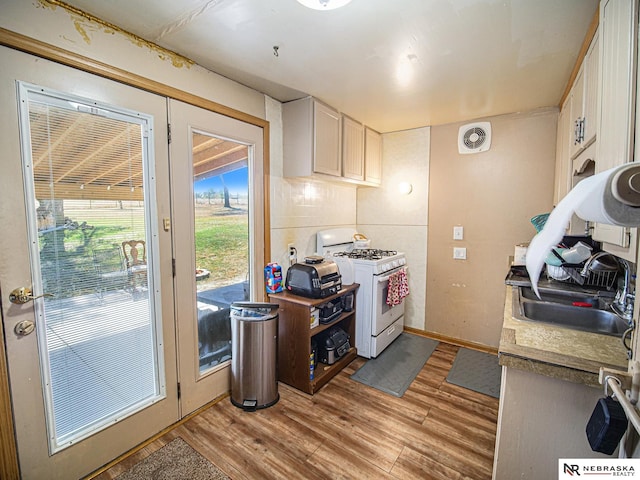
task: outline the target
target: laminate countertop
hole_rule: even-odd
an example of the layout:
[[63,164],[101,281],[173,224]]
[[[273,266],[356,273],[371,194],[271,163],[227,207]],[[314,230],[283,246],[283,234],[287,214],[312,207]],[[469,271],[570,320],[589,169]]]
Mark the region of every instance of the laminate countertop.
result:
[[499,348],[499,363],[504,366],[516,368],[551,377],[592,386],[599,386],[598,376],[600,367],[607,367],[627,372],[628,363],[626,350],[622,344],[620,337],[580,331],[547,324],[516,319],[512,313],[512,292],[517,286],[506,285],[504,320]]

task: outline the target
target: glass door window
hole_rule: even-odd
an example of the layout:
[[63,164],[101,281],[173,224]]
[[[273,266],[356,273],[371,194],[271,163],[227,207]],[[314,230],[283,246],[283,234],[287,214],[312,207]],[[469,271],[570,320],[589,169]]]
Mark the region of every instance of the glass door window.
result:
[[153,272],[156,232],[152,221],[153,204],[149,196],[154,187],[151,176],[150,139],[152,116],[96,105],[88,101],[21,83],[20,88],[22,134],[27,215],[31,217],[29,232],[34,295],[43,297],[35,303],[37,332],[50,452],[56,452],[156,402],[165,396],[159,304]]
[[249,300],[249,210],[248,163],[250,146],[213,136],[204,132],[192,131],[193,190],[194,194],[194,229],[197,300],[199,366],[201,373],[221,363],[231,359],[231,332],[229,315],[231,302]]

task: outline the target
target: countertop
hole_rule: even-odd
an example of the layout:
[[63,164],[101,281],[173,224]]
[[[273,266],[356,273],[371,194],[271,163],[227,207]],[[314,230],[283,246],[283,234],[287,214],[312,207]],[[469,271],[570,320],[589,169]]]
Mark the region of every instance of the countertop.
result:
[[499,363],[504,366],[516,368],[551,377],[592,386],[599,386],[598,375],[600,367],[606,367],[626,371],[628,363],[626,351],[622,344],[620,337],[573,330],[552,325],[515,319],[512,314],[512,290],[518,286],[506,285],[506,293],[503,326],[499,348]]

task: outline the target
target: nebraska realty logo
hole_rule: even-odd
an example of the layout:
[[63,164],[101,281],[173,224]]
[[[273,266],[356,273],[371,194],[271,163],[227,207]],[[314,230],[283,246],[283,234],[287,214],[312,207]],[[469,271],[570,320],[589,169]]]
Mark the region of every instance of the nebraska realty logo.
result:
[[626,459],[560,459],[558,464],[559,470],[558,479],[565,479],[581,477],[585,477],[589,479],[595,479],[616,477],[635,478],[640,478],[640,459]]

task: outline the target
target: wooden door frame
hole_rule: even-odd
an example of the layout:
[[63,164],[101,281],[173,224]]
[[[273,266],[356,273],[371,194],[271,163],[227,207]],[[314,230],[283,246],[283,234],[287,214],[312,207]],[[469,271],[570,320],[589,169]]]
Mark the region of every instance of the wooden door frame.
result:
[[[270,233],[270,204],[269,200],[270,184],[270,130],[268,121],[187,92],[98,61],[0,27],[0,45],[109,79],[149,92],[177,100],[260,127],[263,131],[263,179],[264,201],[263,211],[264,221],[264,244],[263,253],[265,260],[271,256]],[[11,480],[20,478],[16,444],[5,348],[5,335],[3,324],[0,324],[0,433],[0,478]]]

